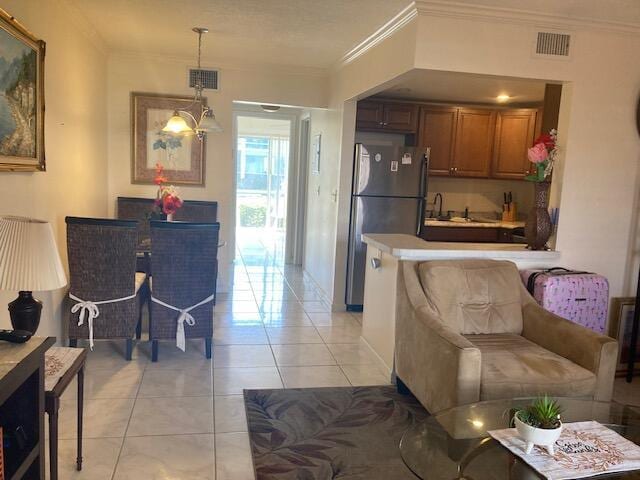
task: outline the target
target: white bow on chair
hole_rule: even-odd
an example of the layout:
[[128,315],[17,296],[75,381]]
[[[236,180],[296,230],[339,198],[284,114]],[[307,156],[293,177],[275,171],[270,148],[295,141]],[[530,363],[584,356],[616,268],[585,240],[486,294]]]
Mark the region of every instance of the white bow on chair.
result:
[[71,313],[76,313],[80,311],[79,315],[78,326],[82,326],[84,324],[85,316],[87,316],[87,320],[89,332],[89,339],[90,349],[93,350],[94,344],[93,327],[94,319],[98,317],[100,313],[98,305],[119,302],[129,300],[136,297],[136,293],[129,296],[116,299],[100,301],[86,301],[70,293],[69,292],[69,297],[76,302],[71,309]]
[[194,326],[196,322],[193,316],[189,312],[196,308],[212,301],[215,295],[211,294],[210,296],[198,303],[187,308],[182,309],[166,303],[156,298],[152,294],[151,300],[155,303],[180,313],[177,320],[176,341],[176,346],[184,352],[186,349],[186,337],[184,323],[186,323],[190,326]]

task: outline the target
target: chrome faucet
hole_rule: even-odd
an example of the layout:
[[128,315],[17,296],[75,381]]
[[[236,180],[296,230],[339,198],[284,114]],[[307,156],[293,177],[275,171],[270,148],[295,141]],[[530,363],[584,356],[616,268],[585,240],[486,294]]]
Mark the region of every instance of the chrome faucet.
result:
[[435,209],[436,203],[439,197],[440,201],[439,208],[438,212],[437,217],[438,218],[442,217],[442,210],[443,198],[441,193],[436,193],[434,199],[434,211]]

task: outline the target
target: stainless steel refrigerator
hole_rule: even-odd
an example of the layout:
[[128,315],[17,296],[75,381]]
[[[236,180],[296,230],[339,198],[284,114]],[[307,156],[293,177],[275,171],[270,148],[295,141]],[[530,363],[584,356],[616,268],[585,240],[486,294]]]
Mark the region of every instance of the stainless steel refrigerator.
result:
[[361,239],[361,235],[367,233],[388,233],[419,234],[423,221],[427,182],[427,157],[424,150],[415,148],[385,145],[376,145],[357,143],[355,147],[348,254],[346,301],[349,310],[360,310],[363,303],[366,254],[366,246]]

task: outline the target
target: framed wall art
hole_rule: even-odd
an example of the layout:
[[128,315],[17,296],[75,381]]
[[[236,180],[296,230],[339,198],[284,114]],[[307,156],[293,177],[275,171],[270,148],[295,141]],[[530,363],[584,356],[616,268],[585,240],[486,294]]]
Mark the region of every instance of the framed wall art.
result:
[[167,183],[181,185],[204,186],[205,178],[205,163],[206,139],[200,140],[194,135],[186,136],[163,133],[162,129],[175,110],[187,111],[199,118],[201,111],[200,103],[194,104],[193,97],[140,93],[132,92],[131,97],[131,143],[132,184],[153,184],[156,165],[161,164],[164,168],[164,175],[167,179]]
[[45,42],[38,39],[6,12],[0,9],[0,171],[45,171],[44,140],[44,70]]
[[[617,366],[616,370],[619,374],[627,372],[631,343],[631,338],[635,306],[635,297],[618,297],[612,299],[612,303],[609,326],[609,336],[618,340],[619,348]],[[636,352],[640,352],[640,340],[639,338]]]

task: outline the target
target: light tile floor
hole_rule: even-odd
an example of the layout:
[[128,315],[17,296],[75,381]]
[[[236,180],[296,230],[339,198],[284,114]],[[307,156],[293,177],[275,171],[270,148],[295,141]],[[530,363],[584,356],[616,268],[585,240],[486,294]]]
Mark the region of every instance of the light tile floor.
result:
[[[359,314],[330,313],[314,286],[297,267],[281,266],[268,248],[246,238],[240,240],[232,293],[220,296],[214,315],[214,361],[205,360],[202,342],[189,341],[185,354],[168,343],[161,343],[159,362],[151,363],[148,342],[140,342],[135,348],[132,362],[124,361],[122,343],[98,342],[87,363],[85,395],[84,470],[75,472],[75,386],[69,386],[61,406],[59,470],[61,479],[121,480],[130,479],[241,480],[253,478],[242,390],[248,388],[314,387],[383,384],[388,382],[373,353],[360,341],[361,325]],[[616,380],[615,398],[622,403],[640,404],[640,377],[631,384]]]
[[250,388],[316,387],[389,383],[374,354],[360,341],[361,315],[348,313],[331,313],[313,283],[297,268],[280,264],[281,253],[247,237],[240,239],[234,275],[234,288],[230,294],[220,294],[215,308],[213,361],[205,360],[203,341],[189,341],[184,354],[168,342],[160,343],[159,362],[151,363],[148,342],[139,342],[134,349],[133,360],[127,363],[123,356],[123,344],[116,342],[97,342],[95,350],[89,353],[85,384],[84,468],[82,472],[75,472],[76,403],[75,384],[69,387],[62,400],[60,427],[60,479],[116,480],[165,478],[197,480],[253,479],[242,390]]

